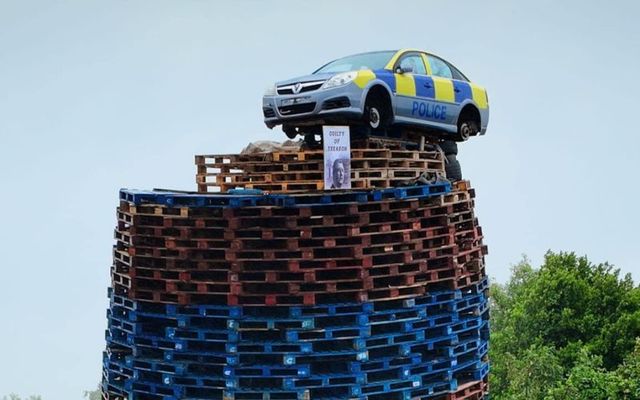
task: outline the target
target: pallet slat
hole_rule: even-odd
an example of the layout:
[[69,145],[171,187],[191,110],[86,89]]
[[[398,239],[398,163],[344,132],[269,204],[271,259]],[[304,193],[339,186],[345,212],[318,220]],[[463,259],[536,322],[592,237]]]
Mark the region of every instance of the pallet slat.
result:
[[[227,192],[233,189],[261,189],[276,193],[284,193],[294,191],[319,191],[324,189],[324,179],[323,152],[319,150],[293,150],[243,155],[199,155],[194,158],[197,168],[196,181],[199,192]],[[427,151],[354,147],[352,151],[351,168],[352,185],[356,188],[387,188],[397,186],[406,181],[418,178],[423,172],[444,173],[444,163],[442,153],[432,150]],[[373,142],[365,141],[354,145],[371,146]]]

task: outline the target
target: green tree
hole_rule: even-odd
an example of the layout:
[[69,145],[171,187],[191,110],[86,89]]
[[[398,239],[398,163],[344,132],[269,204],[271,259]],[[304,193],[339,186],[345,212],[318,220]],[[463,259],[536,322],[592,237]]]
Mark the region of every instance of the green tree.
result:
[[634,351],[628,355],[623,364],[619,366],[617,373],[623,381],[623,386],[621,391],[623,394],[625,399],[640,399],[640,339],[637,339]]
[[580,400],[601,400],[624,399],[622,389],[624,385],[623,379],[619,375],[614,372],[608,372],[602,366],[602,361],[601,357],[592,355],[584,348],[579,354],[575,365],[571,370],[567,379],[559,383],[558,387],[552,390],[546,398],[546,400],[563,400],[567,399]]
[[594,265],[585,257],[579,257],[572,253],[556,253],[548,252],[540,269],[534,269],[526,258],[514,267],[509,282],[504,285],[491,285],[491,321],[492,333],[490,346],[492,399],[502,400],[571,398],[580,399],[636,399],[638,388],[637,359],[636,339],[640,334],[640,288],[635,287],[629,275],[621,277],[619,271],[607,264]]
[[537,272],[531,266],[528,259],[524,258],[520,263],[512,267],[510,281],[505,285],[492,284],[490,289],[491,313],[491,339],[490,346],[492,389],[493,393],[503,394],[509,391],[511,379],[510,373],[518,370],[517,363],[519,352],[524,344],[519,342],[519,335],[513,322],[514,307],[519,301],[522,296],[522,292],[529,286],[531,281],[537,276]]
[[[629,308],[639,310],[640,303],[624,305],[635,300],[633,283],[629,276],[619,280],[619,270],[615,270],[607,264],[593,265],[584,257],[578,257],[572,253],[548,253],[545,258],[545,263],[527,288],[522,291],[521,299],[516,305],[516,311],[513,315],[513,325],[518,327],[519,337],[524,349],[537,342],[553,346],[559,350],[564,363],[571,365],[575,360],[576,354],[575,349],[586,345],[596,355],[603,357],[604,365],[608,368],[618,365],[626,354],[632,350],[635,337],[639,336],[640,332],[635,325],[638,321],[628,314]],[[608,340],[611,330],[616,329],[621,339],[614,341]],[[630,318],[630,322],[623,322]]]
[[99,383],[98,386],[96,390],[90,391],[85,391],[83,397],[88,400],[100,400],[102,399],[101,386]]
[[508,384],[507,389],[503,397],[512,400],[543,400],[548,391],[553,388],[549,385],[553,385],[562,378],[563,370],[559,363],[559,359],[552,348],[546,347],[532,346],[517,358],[510,354],[509,365],[506,377]]

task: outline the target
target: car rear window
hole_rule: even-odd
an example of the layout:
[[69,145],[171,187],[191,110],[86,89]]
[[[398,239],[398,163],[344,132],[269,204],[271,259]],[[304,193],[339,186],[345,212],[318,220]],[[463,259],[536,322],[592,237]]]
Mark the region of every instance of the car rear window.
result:
[[445,78],[449,78],[450,79],[454,77],[451,70],[447,63],[440,59],[431,55],[427,55],[427,56],[431,69],[433,75]]
[[333,61],[323,66],[314,72],[314,74],[325,73],[335,73],[365,69],[375,70],[384,68],[389,61],[396,52],[394,51],[384,51],[380,52],[375,52],[359,54],[346,57]]

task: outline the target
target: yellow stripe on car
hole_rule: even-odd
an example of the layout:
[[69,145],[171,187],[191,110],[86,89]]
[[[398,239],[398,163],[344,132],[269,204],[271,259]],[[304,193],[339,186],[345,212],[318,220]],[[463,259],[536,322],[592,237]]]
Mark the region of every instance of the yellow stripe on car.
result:
[[455,98],[453,82],[449,79],[439,77],[435,76],[432,76],[435,88],[435,97],[437,101],[441,101],[453,103],[455,102]]
[[362,89],[363,88],[372,80],[376,77],[373,71],[369,70],[361,70],[359,71],[358,71],[356,79],[354,81],[355,84]]
[[399,58],[404,54],[408,52],[412,52],[421,53],[422,51],[423,50],[407,48],[406,49],[402,49],[397,51],[392,57],[389,61],[384,68],[388,70],[393,70],[396,63]]
[[415,97],[416,93],[415,81],[413,75],[409,74],[394,74],[396,82],[396,91],[398,95],[408,96]]
[[470,83],[471,88],[472,92],[472,96],[474,101],[478,106],[479,108],[484,109],[488,108],[488,105],[486,93],[485,89],[479,86],[472,83]]
[[431,65],[430,64],[427,57],[424,53],[421,52],[420,54],[423,61],[425,65],[427,73],[427,75],[432,75]]
[[395,64],[399,58],[406,50],[399,50],[394,54],[385,67],[385,69],[389,70],[393,70]]

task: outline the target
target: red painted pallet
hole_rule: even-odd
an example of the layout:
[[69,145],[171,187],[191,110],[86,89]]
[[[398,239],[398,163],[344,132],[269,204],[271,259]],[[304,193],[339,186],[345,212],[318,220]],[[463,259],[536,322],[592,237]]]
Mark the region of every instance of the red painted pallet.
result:
[[489,392],[489,387],[487,378],[483,379],[485,380],[471,382],[460,385],[456,391],[452,393],[444,394],[433,398],[433,400],[481,400],[486,398]]
[[119,209],[112,277],[117,292],[135,298],[162,302],[225,301],[237,304],[314,304],[338,297],[346,301],[414,296],[436,288],[453,289],[469,287],[484,277],[484,257],[487,248],[482,244],[482,232],[473,213],[473,193],[461,181],[452,193],[427,199],[414,199],[287,208],[270,207],[223,208],[171,207],[152,205],[134,206],[123,200]]

